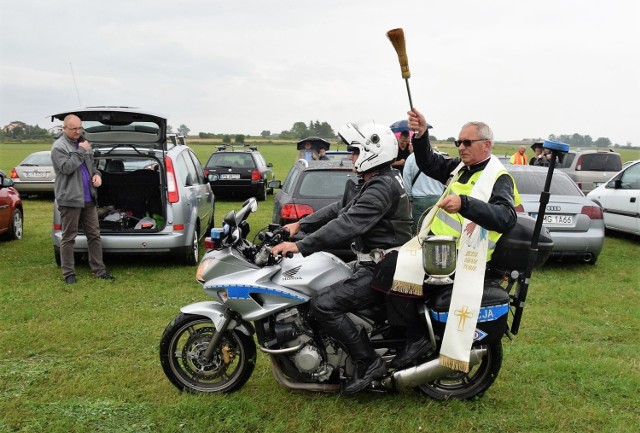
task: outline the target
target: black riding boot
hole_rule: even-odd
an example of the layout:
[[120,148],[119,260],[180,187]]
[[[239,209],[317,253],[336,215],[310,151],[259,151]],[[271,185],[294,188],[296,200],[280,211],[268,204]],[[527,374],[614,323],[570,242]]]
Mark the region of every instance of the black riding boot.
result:
[[343,393],[350,394],[358,392],[369,386],[373,380],[382,378],[386,374],[387,370],[386,364],[377,353],[373,349],[364,329],[360,330],[360,338],[356,341],[348,345],[348,349],[355,368],[351,377],[343,387]]

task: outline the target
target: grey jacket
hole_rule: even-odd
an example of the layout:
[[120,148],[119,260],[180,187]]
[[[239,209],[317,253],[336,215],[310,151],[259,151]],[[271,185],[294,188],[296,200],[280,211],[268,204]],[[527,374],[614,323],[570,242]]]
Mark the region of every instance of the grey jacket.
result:
[[404,189],[399,171],[386,166],[372,178],[356,187],[349,195],[346,190],[343,200],[327,206],[299,221],[302,232],[313,233],[296,243],[303,256],[326,249],[334,245],[354,239],[358,251],[366,253],[375,248],[387,249],[399,246],[411,239],[411,230],[412,220],[408,197]]
[[[84,207],[85,203],[82,180],[81,164],[85,162],[91,176],[101,174],[94,166],[93,153],[85,151],[82,147],[78,146],[73,142],[63,133],[62,136],[53,143],[51,156],[56,177],[54,188],[55,197],[58,205],[69,207]],[[97,190],[90,184],[91,195],[94,201],[97,201]]]

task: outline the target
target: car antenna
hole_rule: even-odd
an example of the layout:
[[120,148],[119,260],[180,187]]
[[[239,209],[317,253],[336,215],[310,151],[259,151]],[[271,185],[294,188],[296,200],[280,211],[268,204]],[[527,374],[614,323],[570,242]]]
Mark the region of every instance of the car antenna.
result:
[[69,63],[75,88],[78,100],[79,106],[80,107],[82,107],[82,105],[78,88],[75,77],[75,75],[72,64],[70,61]]

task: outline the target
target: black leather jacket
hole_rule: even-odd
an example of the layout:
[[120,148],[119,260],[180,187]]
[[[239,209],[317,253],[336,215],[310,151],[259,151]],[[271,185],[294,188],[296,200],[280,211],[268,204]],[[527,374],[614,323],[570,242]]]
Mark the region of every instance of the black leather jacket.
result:
[[[487,229],[501,233],[507,232],[515,226],[517,219],[514,204],[514,190],[512,178],[507,175],[501,175],[495,182],[489,202],[485,202],[465,195],[461,195],[461,208],[459,214]],[[434,152],[430,145],[428,134],[424,135],[412,141],[417,165],[427,175],[446,185],[451,173],[460,164],[460,158],[449,158]],[[476,165],[462,168],[459,182],[465,184],[474,173],[485,168],[488,163],[487,160]]]
[[301,231],[311,234],[296,243],[303,256],[327,249],[334,245],[354,239],[358,251],[365,253],[375,248],[388,249],[402,245],[411,239],[412,220],[409,201],[398,171],[386,166],[368,180],[357,185],[351,190],[346,190],[342,200],[327,206],[300,220]]

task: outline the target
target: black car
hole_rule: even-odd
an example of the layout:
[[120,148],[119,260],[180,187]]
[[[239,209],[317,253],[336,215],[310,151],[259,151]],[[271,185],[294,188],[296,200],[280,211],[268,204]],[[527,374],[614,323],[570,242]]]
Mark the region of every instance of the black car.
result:
[[265,201],[269,182],[274,179],[271,163],[267,163],[255,146],[246,146],[224,146],[212,153],[204,167],[204,173],[216,195],[233,195],[242,198],[255,197],[260,201]]
[[[325,206],[333,203],[342,199],[348,182],[352,182],[355,186],[358,181],[357,175],[353,170],[353,163],[348,160],[338,160],[308,161],[300,160],[293,165],[282,185],[280,181],[271,182],[270,186],[282,189],[275,195],[272,223],[283,225],[298,221],[303,216],[311,214]],[[349,242],[342,245],[335,245],[330,252],[346,260],[351,259],[353,255]],[[304,237],[304,232],[296,237]]]

